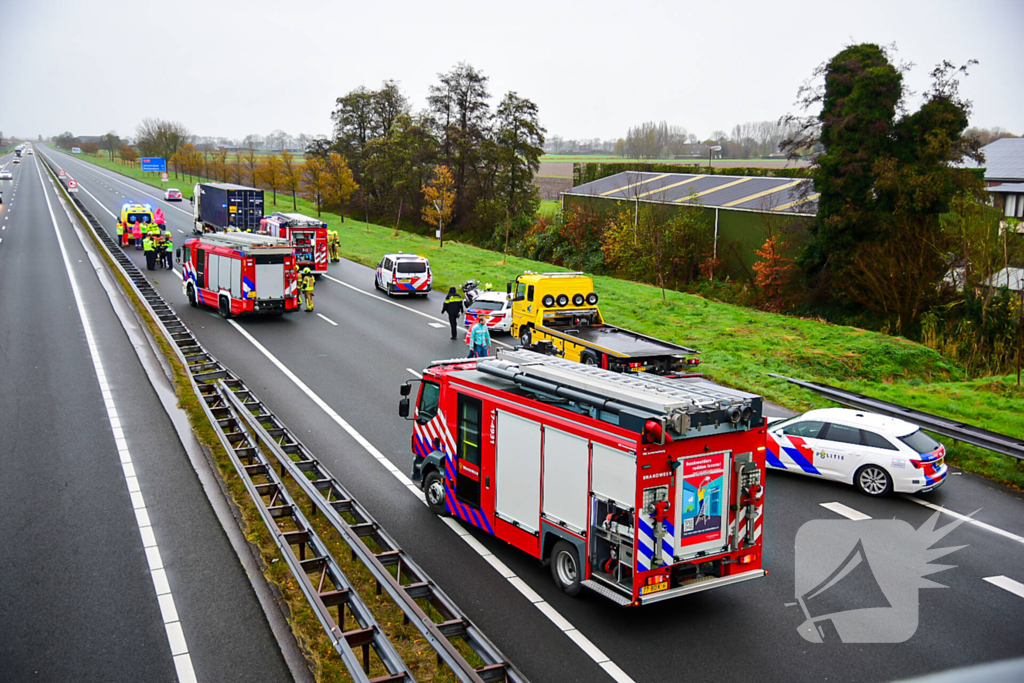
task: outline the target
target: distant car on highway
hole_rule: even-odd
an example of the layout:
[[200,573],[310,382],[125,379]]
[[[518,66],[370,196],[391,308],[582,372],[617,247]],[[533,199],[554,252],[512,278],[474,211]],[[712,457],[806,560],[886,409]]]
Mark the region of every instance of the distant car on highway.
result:
[[772,423],[768,426],[767,467],[852,484],[866,494],[878,497],[893,492],[919,493],[933,490],[944,482],[949,468],[944,462],[946,448],[915,425],[906,421],[869,412],[843,408],[811,410],[800,416]]
[[16,157],[12,160],[13,165],[14,164],[20,164],[21,162],[20,158]]
[[477,322],[478,315],[483,314],[489,316],[487,324],[488,329],[497,332],[511,332],[511,301],[509,295],[505,292],[486,291],[479,294],[467,307],[465,319],[465,323],[468,328]]
[[183,197],[181,191],[175,188],[168,188],[165,192],[165,201],[182,201]]
[[0,170],[0,180],[9,180],[13,179],[13,175],[11,171],[6,169],[4,170]]

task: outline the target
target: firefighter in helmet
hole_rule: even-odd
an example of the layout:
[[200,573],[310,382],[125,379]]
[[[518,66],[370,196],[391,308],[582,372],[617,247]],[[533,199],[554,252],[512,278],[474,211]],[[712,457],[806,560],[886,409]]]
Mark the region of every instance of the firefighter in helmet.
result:
[[306,310],[308,312],[312,311],[314,306],[313,301],[314,294],[315,278],[308,267],[302,269],[302,277],[300,283],[301,290],[305,298]]
[[340,261],[340,238],[337,232],[333,230],[328,230],[328,237],[329,257],[331,262],[335,262]]

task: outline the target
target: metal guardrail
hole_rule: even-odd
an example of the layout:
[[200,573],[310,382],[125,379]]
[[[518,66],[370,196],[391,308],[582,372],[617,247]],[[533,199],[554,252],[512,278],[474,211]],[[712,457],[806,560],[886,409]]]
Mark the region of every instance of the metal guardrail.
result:
[[[287,489],[285,477],[296,484],[313,505],[312,514],[322,514],[372,576],[380,593],[382,587],[420,633],[458,680],[468,683],[528,683],[525,677],[401,548],[295,436],[235,375],[204,348],[131,259],[76,196],[66,193],[164,332],[188,372],[193,389],[299,585],[353,679],[362,683],[416,680],[392,644]],[[455,646],[461,640],[484,665],[474,668]],[[370,680],[371,650],[388,674]],[[417,601],[425,600],[442,619],[436,623]],[[356,626],[346,632],[346,607]],[[52,161],[40,155],[58,182]],[[380,550],[370,550],[368,539]],[[362,650],[362,658],[356,655],[354,647]],[[329,610],[337,607],[337,619]]]
[[915,424],[926,430],[966,443],[983,448],[1024,461],[1024,440],[902,406],[897,404],[820,383],[795,379],[770,372],[770,376],[784,379],[792,383],[814,391],[839,404],[902,419]]

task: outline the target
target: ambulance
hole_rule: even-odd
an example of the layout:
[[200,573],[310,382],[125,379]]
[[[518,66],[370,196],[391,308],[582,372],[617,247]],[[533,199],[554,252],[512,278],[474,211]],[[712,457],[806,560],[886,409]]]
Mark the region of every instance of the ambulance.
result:
[[197,307],[201,304],[218,309],[225,318],[248,314],[277,315],[299,311],[299,296],[295,266],[295,258],[291,244],[286,239],[250,233],[209,233],[200,237],[188,239],[177,251],[177,258],[182,265],[183,291],[191,306]]
[[407,294],[410,296],[421,295],[425,296],[431,291],[432,277],[429,260],[415,254],[407,254],[400,252],[396,254],[385,254],[376,268],[374,287],[384,291],[390,296],[397,293]]
[[[761,397],[718,386],[698,377],[670,378],[648,374],[627,375],[521,349],[484,359],[437,361],[425,370],[421,380],[409,380],[402,386],[399,415],[414,421],[411,442],[414,459],[412,478],[422,487],[428,507],[439,515],[449,515],[505,541],[549,565],[556,586],[571,596],[585,588],[626,607],[647,604],[762,577],[763,480],[766,464],[766,430]],[[412,416],[409,396],[415,383],[420,384]]]
[[132,202],[127,202],[122,205],[120,213],[120,222],[129,226],[133,225],[137,221],[142,225],[156,222],[151,204],[140,204]]
[[316,277],[328,271],[328,245],[327,222],[298,213],[283,213],[279,212],[260,220],[259,233],[289,240],[293,246],[297,263],[300,269],[309,268]]

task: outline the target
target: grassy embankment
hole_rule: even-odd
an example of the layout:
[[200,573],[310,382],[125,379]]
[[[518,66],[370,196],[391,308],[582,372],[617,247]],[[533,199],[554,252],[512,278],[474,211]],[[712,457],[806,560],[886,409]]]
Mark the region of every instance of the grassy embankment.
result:
[[[608,277],[594,278],[604,314],[614,324],[702,350],[704,374],[717,382],[764,395],[767,399],[798,411],[831,404],[815,394],[767,375],[773,373],[831,384],[1014,436],[1024,436],[1024,393],[1011,375],[966,381],[962,371],[935,351],[905,339],[864,330],[773,314],[712,301],[690,294],[670,291],[664,304],[658,288]],[[341,236],[344,257],[373,266],[384,252],[402,251],[419,253],[431,259],[436,288],[446,288],[472,277],[500,284],[527,270],[548,271],[557,269],[549,264],[513,257],[503,263],[502,254],[450,241],[440,250],[436,241],[382,226],[345,220],[324,212],[323,217]],[[952,464],[1024,490],[1024,466],[1014,459],[944,438]],[[300,199],[297,210],[315,215],[313,205]],[[291,210],[291,201],[279,196],[277,210]],[[123,172],[124,167],[99,159],[99,165]],[[139,179],[160,188],[159,177],[147,178],[140,174]]]

